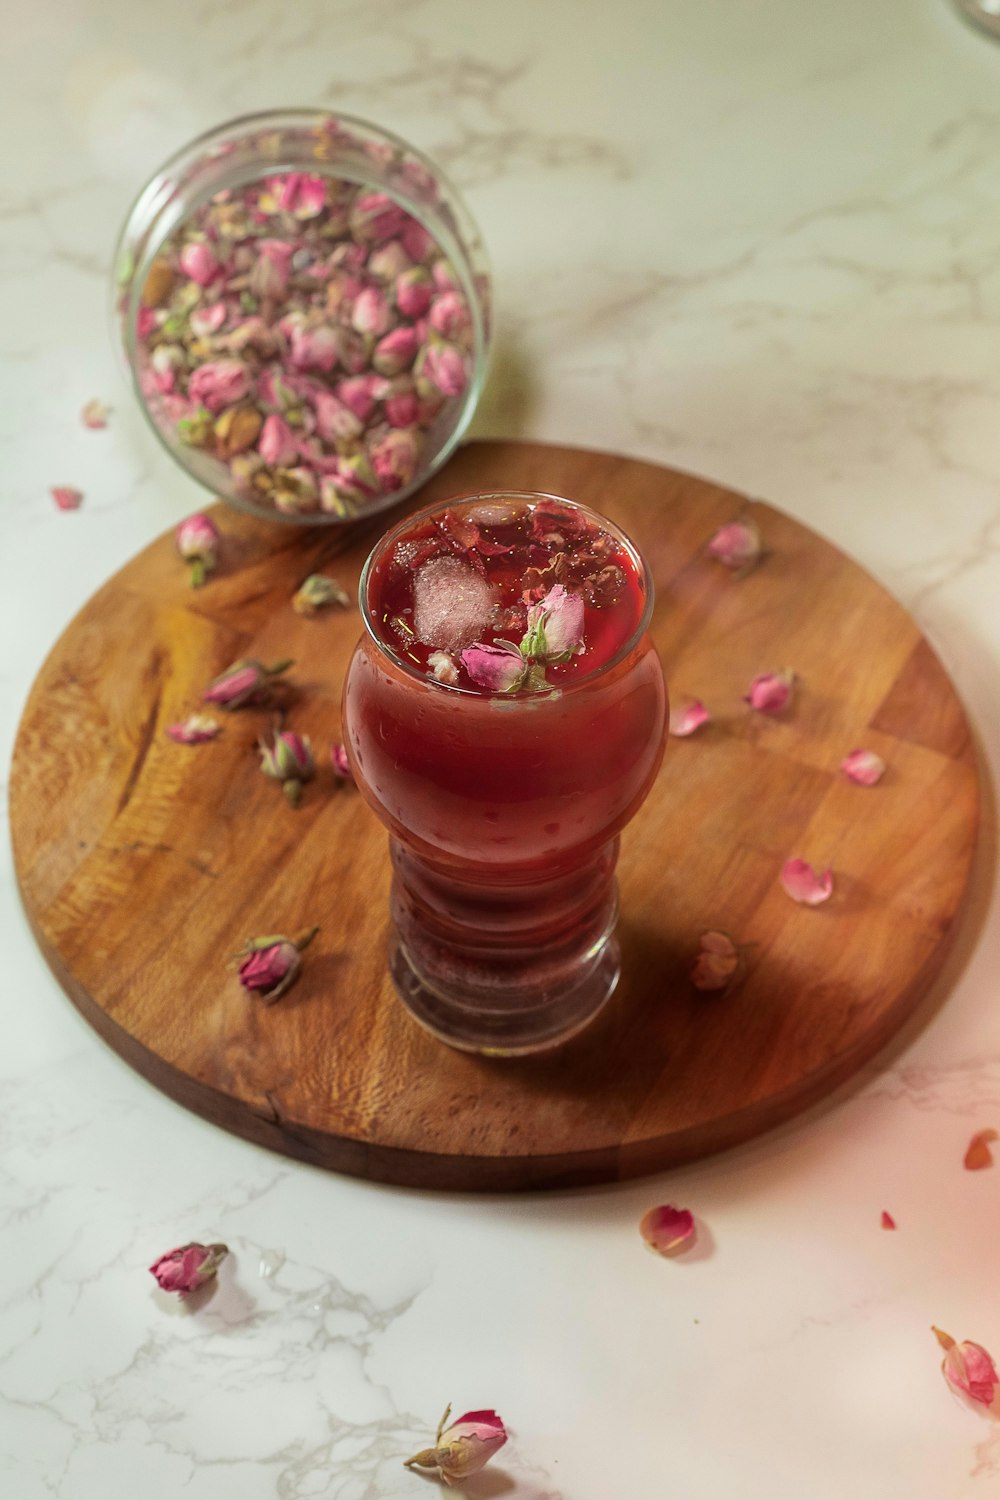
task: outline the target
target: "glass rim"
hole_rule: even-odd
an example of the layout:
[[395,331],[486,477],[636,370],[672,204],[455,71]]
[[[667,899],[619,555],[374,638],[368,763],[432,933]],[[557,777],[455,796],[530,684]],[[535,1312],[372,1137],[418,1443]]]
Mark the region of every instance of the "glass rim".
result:
[[[359,606],[367,636],[380,653],[407,676],[429,688],[479,699],[487,697],[510,703],[541,702],[577,691],[607,675],[633,652],[649,628],[655,600],[654,584],[648,563],[637,545],[618,523],[582,502],[552,492],[509,489],[495,489],[461,494],[424,506],[410,513],[379,538],[368,555],[359,579]],[[369,603],[369,584],[374,564],[414,524],[455,506],[504,500],[552,501],[582,512],[614,535],[623,545],[634,564],[643,588],[644,603],[641,615],[632,630],[613,655],[599,665],[567,681],[552,684],[549,689],[507,694],[484,694],[474,689],[439,681],[401,656],[376,630]]]

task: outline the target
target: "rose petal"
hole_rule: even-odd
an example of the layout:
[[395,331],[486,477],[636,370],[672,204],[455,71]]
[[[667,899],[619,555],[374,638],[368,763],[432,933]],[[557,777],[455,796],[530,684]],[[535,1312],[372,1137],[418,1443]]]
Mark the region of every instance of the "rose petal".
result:
[[841,761],[841,769],[848,778],[859,785],[874,786],[882,777],[886,769],[886,762],[875,752],[862,749],[854,749]]
[[694,1242],[695,1228],[693,1216],[689,1210],[677,1208],[671,1205],[661,1205],[648,1210],[639,1224],[640,1233],[649,1246],[659,1254],[667,1256],[687,1249]]
[[759,530],[752,521],[734,521],[720,528],[713,536],[707,545],[707,554],[731,569],[748,569],[759,560],[762,548]]
[[218,736],[221,731],[221,725],[209,715],[191,714],[186,720],[168,726],[166,731],[169,737],[176,742],[188,745],[196,745],[210,741]]
[[81,414],[81,419],[85,427],[92,430],[99,430],[107,427],[110,408],[98,398],[93,398],[84,405]]
[[971,1341],[958,1343],[942,1330],[934,1326],[932,1330],[945,1352],[945,1357],[942,1363],[942,1371],[951,1386],[977,1403],[987,1406],[992,1405],[1000,1379],[991,1356],[982,1346]]
[[475,644],[461,652],[461,660],[472,680],[492,692],[502,693],[514,691],[522,681],[525,671],[525,664],[521,654],[488,644]]
[[67,486],[51,487],[50,493],[59,510],[68,511],[79,509],[83,501],[83,492],[75,488]]
[[895,1221],[891,1214],[887,1211],[883,1210],[881,1213],[880,1224],[882,1229],[887,1230],[895,1230],[897,1226]]
[[989,1148],[989,1144],[998,1140],[998,1132],[990,1127],[974,1134],[966,1151],[963,1164],[966,1170],[981,1170],[993,1166],[993,1159]]
[[768,673],[759,675],[753,680],[745,700],[756,711],[767,713],[777,713],[786,707],[791,698],[796,674],[787,670],[779,673]]
[[694,733],[701,727],[711,721],[712,716],[699,699],[689,699],[675,706],[671,706],[668,729],[670,735],[676,737],[687,737]]
[[709,931],[700,935],[700,951],[690,967],[691,984],[700,991],[709,992],[727,989],[734,981],[742,964],[742,953],[727,934],[717,931]]
[[791,858],[783,865],[780,876],[781,884],[788,895],[797,902],[809,905],[818,905],[829,899],[833,890],[833,877],[831,868],[818,873],[808,862],[801,858]]

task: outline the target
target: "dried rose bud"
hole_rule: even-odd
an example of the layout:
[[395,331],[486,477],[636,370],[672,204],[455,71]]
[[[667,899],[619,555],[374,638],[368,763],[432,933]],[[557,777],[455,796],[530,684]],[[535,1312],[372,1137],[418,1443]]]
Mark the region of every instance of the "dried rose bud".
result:
[[166,731],[169,737],[176,742],[187,745],[196,745],[210,741],[217,737],[221,731],[218,721],[208,715],[192,714],[184,721],[168,726]]
[[403,316],[414,319],[422,317],[429,310],[434,290],[431,274],[422,266],[416,266],[397,277],[395,285],[396,306]]
[[331,766],[336,776],[342,781],[354,781],[353,771],[346,748],[343,744],[334,742],[331,746],[330,754]]
[[515,647],[477,643],[462,651],[461,658],[467,672],[474,682],[492,692],[507,693],[515,691],[525,680],[526,664],[519,650]]
[[410,217],[401,232],[400,239],[407,253],[414,262],[424,262],[436,249],[436,245],[428,230],[414,218]]
[[322,574],[312,574],[306,578],[293,597],[292,606],[296,613],[308,617],[314,616],[322,609],[332,604],[348,607],[351,602],[350,597],[337,581]]
[[762,551],[760,533],[754,522],[748,520],[729,523],[716,531],[706,547],[707,554],[730,569],[748,571],[758,562]]
[[190,1295],[216,1276],[219,1267],[228,1253],[228,1247],[220,1243],[205,1245],[197,1242],[193,1242],[167,1252],[157,1259],[149,1269],[163,1291],[176,1293],[182,1296]]
[[417,425],[421,414],[420,401],[412,382],[405,376],[401,381],[393,382],[394,390],[386,396],[384,403],[385,418],[393,428],[405,428]]
[[448,339],[455,339],[468,333],[471,328],[471,319],[468,306],[463,296],[457,290],[448,290],[434,298],[429,311],[429,325],[436,332]]
[[416,331],[411,327],[400,326],[385,335],[376,345],[373,353],[372,362],[376,371],[385,376],[393,376],[401,373],[412,365],[418,351],[419,343]]
[[648,1245],[659,1254],[669,1256],[690,1248],[694,1243],[695,1225],[693,1216],[689,1210],[677,1208],[671,1205],[661,1205],[648,1210],[640,1222],[640,1233]]
[[150,361],[153,383],[157,391],[163,394],[170,394],[175,389],[177,372],[185,366],[185,353],[181,346],[174,344],[160,344],[153,352]]
[[416,371],[419,390],[423,386],[429,387],[430,394],[436,391],[447,397],[456,397],[464,391],[467,383],[467,374],[464,358],[458,349],[448,344],[431,344],[424,349],[417,363]]
[[260,433],[263,421],[262,414],[253,407],[233,407],[222,412],[213,425],[213,434],[218,455],[227,459],[232,458],[252,447]]
[[350,212],[349,223],[351,231],[356,239],[381,242],[401,235],[411,217],[396,201],[384,193],[368,192],[357,196]]
[[68,486],[57,486],[51,488],[50,493],[59,510],[68,511],[79,509],[82,504],[84,497],[83,492],[78,489]]
[[189,564],[190,586],[195,589],[203,585],[208,574],[214,570],[217,564],[219,547],[221,539],[218,528],[208,515],[197,513],[181,522],[175,530],[175,544],[177,552]]
[[458,682],[459,678],[458,668],[451,654],[442,650],[437,650],[430,653],[428,657],[428,662],[433,678],[439,682],[452,685]]
[[203,308],[197,308],[191,313],[190,324],[191,330],[200,338],[205,338],[219,331],[227,319],[227,310],[226,305],[222,300]]
[[432,274],[435,287],[440,292],[454,291],[458,289],[458,282],[453,266],[447,258],[442,257],[433,263]]
[[355,299],[351,315],[351,324],[357,332],[377,338],[388,331],[392,321],[392,314],[385,294],[378,287],[368,286],[361,291]]
[[339,355],[338,332],[325,323],[314,328],[293,330],[291,338],[290,362],[296,370],[314,370],[329,373],[337,362]]
[[363,432],[363,424],[350,407],[338,399],[332,392],[324,390],[316,392],[314,404],[316,415],[316,429],[320,437],[326,442],[334,444],[338,442],[353,443]]
[[768,673],[755,676],[745,700],[754,710],[769,714],[778,713],[786,707],[791,699],[795,682],[795,674],[787,670],[780,673]]
[[255,659],[240,659],[213,680],[203,694],[203,700],[214,704],[227,711],[233,711],[244,706],[266,702],[272,679],[282,675],[293,663],[291,659],[283,660],[268,668]]
[[467,1412],[448,1427],[451,1408],[449,1404],[438,1427],[434,1446],[423,1450],[403,1462],[406,1467],[436,1468],[449,1486],[481,1470],[507,1441],[507,1433],[503,1422],[493,1409]]
[[371,415],[377,403],[382,397],[387,383],[381,376],[369,374],[352,376],[341,381],[336,385],[334,393],[339,400],[351,410],[361,423],[365,423]]
[[212,413],[217,413],[226,407],[237,404],[249,392],[250,384],[249,373],[242,361],[235,359],[225,359],[202,365],[193,371],[188,382],[188,396],[190,400],[205,407]]
[[566,660],[583,648],[584,602],[579,594],[571,593],[561,584],[557,584],[540,600],[529,608],[527,619],[527,631],[521,643],[522,655],[541,661],[553,661]]
[[367,269],[370,274],[384,281],[392,281],[411,268],[412,262],[401,241],[395,238],[373,250],[367,261]]
[[392,429],[370,446],[369,455],[379,486],[383,492],[393,492],[410,484],[415,476],[422,439],[417,429]]
[[743,969],[743,952],[725,932],[709,931],[701,934],[699,941],[700,951],[691,966],[690,975],[692,986],[701,992],[718,992],[731,988],[741,976]]
[[303,784],[314,776],[315,763],[309,738],[288,730],[274,730],[270,742],[263,738],[257,742],[261,757],[261,769],[264,774],[280,782],[286,797],[293,807],[299,804]]
[[941,1367],[948,1384],[979,1404],[990,1407],[994,1400],[1000,1379],[991,1356],[981,1345],[970,1341],[957,1342],[949,1335],[936,1327],[932,1326],[932,1331],[946,1354]]
[[258,444],[258,451],[268,464],[285,467],[293,463],[298,454],[298,445],[296,437],[285,419],[276,413],[271,413],[264,421]]
[[100,430],[107,427],[110,408],[98,398],[92,398],[83,407],[81,417],[84,426],[91,430]]
[[833,889],[833,875],[830,869],[819,872],[803,858],[792,858],[785,862],[780,873],[780,881],[787,894],[798,903],[813,906],[821,904],[831,897]]
[[287,288],[295,246],[288,242],[275,239],[260,239],[256,245],[257,259],[250,272],[249,278],[250,290],[256,296],[262,298],[276,298],[284,294]]
[[880,781],[886,770],[886,763],[876,752],[856,748],[850,752],[841,763],[840,768],[849,779],[859,785],[870,787],[875,785]]
[[317,925],[294,940],[279,934],[251,939],[237,956],[241,961],[238,968],[238,979],[245,991],[258,995],[268,1004],[273,1003],[293,985],[302,969],[301,953],[309,945],[319,930]]
[[181,270],[201,287],[207,286],[217,275],[219,271],[218,261],[211,247],[203,242],[194,242],[185,246],[179,257]]

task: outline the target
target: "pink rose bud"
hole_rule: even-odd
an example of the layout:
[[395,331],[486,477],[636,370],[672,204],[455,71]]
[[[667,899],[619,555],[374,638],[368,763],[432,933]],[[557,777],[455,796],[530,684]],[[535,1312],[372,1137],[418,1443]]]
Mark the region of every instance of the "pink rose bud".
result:
[[332,743],[330,752],[331,766],[336,776],[341,780],[350,781],[354,780],[353,772],[346,748],[342,743]]
[[458,396],[464,391],[467,381],[465,362],[459,350],[453,346],[445,344],[431,345],[426,347],[418,363],[417,370],[418,379],[446,397]]
[[194,242],[185,246],[180,255],[180,267],[184,273],[200,286],[206,286],[218,275],[219,267],[217,258],[209,245],[203,242]]
[[298,455],[297,439],[292,429],[282,416],[272,413],[265,419],[258,443],[258,450],[268,464],[284,467],[290,465]]
[[290,361],[294,368],[300,370],[318,370],[328,374],[337,362],[339,355],[339,342],[336,331],[328,325],[322,324],[312,329],[293,329],[291,336]]
[[471,318],[467,304],[463,296],[457,291],[447,291],[436,297],[430,306],[429,319],[430,327],[446,338],[453,339],[466,333],[471,327]]
[[375,243],[401,236],[410,218],[404,209],[394,200],[384,193],[372,192],[361,194],[355,201],[350,213],[349,226],[356,240],[367,240]]
[[421,407],[420,400],[412,383],[408,383],[407,388],[401,389],[386,397],[384,405],[385,418],[392,428],[402,428],[414,426],[419,422]]
[[336,349],[341,366],[348,375],[358,375],[368,372],[370,359],[370,340],[352,328],[340,326],[336,331]]
[[193,1242],[167,1252],[157,1259],[149,1269],[163,1291],[184,1295],[190,1295],[216,1276],[219,1267],[228,1253],[227,1245],[219,1243],[207,1245]]
[[687,737],[693,734],[700,728],[711,721],[711,714],[700,700],[685,700],[675,705],[671,704],[668,726],[668,733],[674,737]]
[[422,262],[426,260],[436,247],[432,237],[422,224],[411,216],[407,216],[407,221],[401,230],[400,239],[407,253],[414,262]]
[[175,545],[179,555],[190,564],[190,584],[192,588],[201,587],[205,581],[207,574],[213,571],[217,565],[220,534],[214,522],[206,515],[198,513],[181,522],[175,530]]
[[194,402],[207,408],[210,412],[215,413],[242,400],[250,388],[249,372],[243,362],[236,359],[225,359],[202,365],[192,372],[188,385],[188,396]]
[[163,394],[171,392],[175,389],[177,371],[183,367],[185,362],[184,350],[177,344],[161,344],[153,352],[150,358],[150,363],[155,389]]
[[952,1387],[982,1406],[992,1406],[1000,1379],[992,1358],[983,1346],[971,1341],[956,1342],[951,1336],[936,1327],[931,1328],[946,1354],[941,1367],[946,1379]]
[[670,1256],[687,1249],[694,1243],[695,1223],[690,1210],[667,1205],[660,1205],[647,1211],[640,1222],[640,1232],[649,1247],[661,1255]]
[[60,510],[67,511],[78,510],[82,504],[84,497],[83,492],[76,488],[68,486],[56,486],[51,488],[50,493],[56,505]]
[[267,1004],[271,1004],[289,989],[298,977],[302,967],[301,953],[311,942],[320,928],[314,927],[297,938],[291,939],[282,935],[274,935],[251,939],[238,956],[241,961],[238,968],[239,982],[247,993],[259,995]]
[[376,344],[372,360],[375,370],[383,376],[396,376],[410,367],[415,359],[419,345],[417,334],[412,327],[400,326],[388,333]]
[[220,301],[203,308],[196,308],[192,313],[190,319],[191,330],[197,337],[202,338],[208,337],[220,330],[227,318],[227,308],[224,302]]
[[145,339],[161,324],[160,310],[152,307],[141,307],[136,317],[136,334],[141,339]]
[[221,731],[218,721],[207,715],[199,714],[192,714],[184,721],[168,726],[166,732],[169,737],[177,743],[188,745],[196,745],[208,742],[217,737]]
[[568,592],[563,585],[557,584],[539,601],[530,607],[527,617],[527,631],[521,643],[521,655],[541,661],[566,660],[583,648],[584,602],[580,595]]
[[392,429],[370,446],[369,454],[382,493],[394,492],[409,485],[414,479],[421,446],[421,438],[415,428],[405,429]]
[[777,713],[784,709],[791,699],[795,681],[795,674],[787,670],[780,673],[768,673],[759,675],[753,680],[745,700],[752,708],[760,712],[770,714]]
[[886,765],[884,759],[875,752],[862,749],[854,749],[842,760],[840,768],[849,779],[859,785],[870,787],[876,785],[885,773]]
[[395,285],[395,292],[397,308],[403,316],[414,319],[422,317],[429,309],[433,293],[433,281],[429,272],[422,266],[416,266],[398,276]]
[[270,742],[263,738],[257,742],[261,757],[261,769],[264,774],[279,781],[286,796],[293,806],[297,806],[301,797],[302,785],[314,775],[315,763],[309,738],[288,730],[278,730],[273,732]]
[[263,239],[256,242],[257,257],[249,273],[249,287],[252,294],[259,298],[277,298],[283,295],[287,289],[295,246],[289,242],[273,239]]
[[107,427],[110,408],[98,398],[91,398],[84,406],[81,413],[81,419],[85,427],[91,430],[100,430]]
[[379,493],[379,483],[374,470],[366,455],[361,452],[341,457],[334,478],[340,490],[346,498],[358,500],[368,499]]
[[713,535],[706,548],[707,554],[732,569],[749,571],[759,559],[762,551],[760,534],[756,525],[750,520],[733,522],[723,526]]
[[315,616],[322,609],[332,604],[336,604],[342,607],[349,607],[351,602],[349,595],[336,580],[321,574],[313,574],[306,578],[292,598],[292,606],[295,612],[305,617]]
[[391,325],[392,317],[387,298],[381,290],[373,286],[368,286],[358,294],[354,302],[351,315],[351,323],[355,330],[361,334],[378,337],[386,332]]
[[706,992],[721,991],[730,988],[741,975],[744,967],[743,952],[725,932],[710,931],[700,934],[700,950],[690,969],[690,978],[695,989]]
[[467,672],[474,682],[491,692],[502,693],[514,692],[521,684],[526,674],[526,663],[518,649],[478,643],[462,651],[461,660]]
[[820,873],[802,857],[788,859],[783,865],[780,874],[780,881],[787,894],[798,903],[813,906],[821,904],[831,897],[833,890],[833,872],[828,868]]
[[507,1441],[507,1433],[503,1422],[492,1409],[468,1412],[446,1427],[451,1411],[450,1405],[446,1410],[437,1431],[434,1446],[419,1452],[403,1462],[406,1467],[436,1468],[448,1486],[466,1479],[483,1468]]
[[356,505],[354,499],[336,476],[326,476],[321,480],[319,500],[321,510],[326,513],[333,514],[345,519],[356,513]]
[[241,707],[266,701],[272,680],[282,675],[293,664],[290,659],[281,661],[269,668],[255,659],[240,659],[213,680],[203,694],[203,699],[227,711],[233,711]]
[[351,376],[339,382],[335,388],[335,394],[340,401],[350,408],[361,423],[365,423],[371,415],[378,400],[382,399],[387,383],[381,376],[366,374]]
[[295,405],[299,398],[287,376],[278,373],[273,366],[266,366],[261,372],[258,378],[258,395],[265,405],[284,411]]
[[316,416],[316,429],[324,442],[333,443],[340,441],[350,442],[359,437],[363,429],[363,424],[353,411],[331,392],[323,391],[316,394],[314,404]]
[[304,220],[318,216],[326,206],[326,184],[321,176],[293,172],[268,178],[265,185],[274,200],[276,207],[282,211]]
[[440,292],[456,291],[460,287],[452,265],[446,258],[442,257],[435,262],[432,268],[432,275],[435,287]]
[[411,267],[412,263],[401,241],[395,238],[373,250],[367,261],[367,269],[370,275],[384,281],[392,281]]

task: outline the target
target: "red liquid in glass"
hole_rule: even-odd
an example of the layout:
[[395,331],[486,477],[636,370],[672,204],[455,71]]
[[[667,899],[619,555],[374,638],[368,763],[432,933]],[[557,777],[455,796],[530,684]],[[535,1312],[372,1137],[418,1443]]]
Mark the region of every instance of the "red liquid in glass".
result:
[[[424,1024],[455,1045],[522,1052],[551,1044],[585,1024],[617,979],[617,949],[609,942],[618,908],[613,873],[619,833],[648,792],[662,756],[666,696],[658,657],[641,627],[647,607],[645,571],[624,537],[592,513],[541,497],[489,496],[463,502],[403,526],[382,542],[367,570],[366,612],[373,635],[358,646],[344,687],[344,730],[360,790],[390,830],[395,873],[393,912],[400,944],[392,964],[397,987]],[[583,648],[558,660],[524,658],[524,681],[511,693],[490,692],[470,673],[462,654],[475,646],[523,640],[531,606],[547,599],[557,586],[583,599]],[[435,653],[447,652],[450,683],[434,680]],[[420,572],[429,567],[437,574],[432,610]]]

